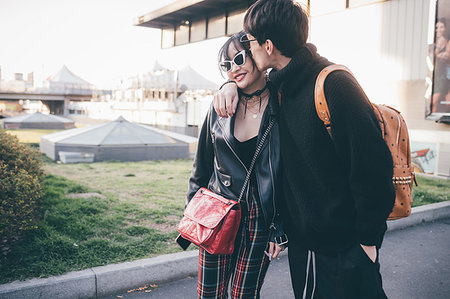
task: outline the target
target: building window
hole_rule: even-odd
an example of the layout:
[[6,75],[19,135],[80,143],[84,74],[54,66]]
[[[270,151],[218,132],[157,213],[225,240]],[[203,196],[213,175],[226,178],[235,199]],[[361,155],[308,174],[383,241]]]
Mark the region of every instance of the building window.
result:
[[382,2],[388,1],[386,0],[346,0],[346,8],[352,8],[364,5],[372,4]]
[[313,16],[317,16],[326,14],[345,10],[346,6],[346,1],[349,1],[347,0],[323,0],[319,1],[311,1],[310,4],[310,15]]
[[169,48],[174,46],[174,35],[175,33],[173,28],[165,28],[161,30],[161,44],[162,48]]
[[220,37],[225,35],[225,14],[218,16],[210,18],[208,22],[208,38]]
[[235,12],[229,14],[227,24],[227,34],[230,35],[237,33],[242,30],[243,23],[246,10],[247,9],[244,9],[239,11]]
[[175,45],[181,45],[189,43],[189,22],[186,22],[188,23],[179,26],[175,32]]
[[308,2],[311,0],[296,0],[296,2],[300,3],[301,6],[305,9],[307,9],[308,5]]
[[192,21],[191,28],[191,42],[201,41],[202,40],[206,39],[206,21],[204,18],[204,20],[193,22]]

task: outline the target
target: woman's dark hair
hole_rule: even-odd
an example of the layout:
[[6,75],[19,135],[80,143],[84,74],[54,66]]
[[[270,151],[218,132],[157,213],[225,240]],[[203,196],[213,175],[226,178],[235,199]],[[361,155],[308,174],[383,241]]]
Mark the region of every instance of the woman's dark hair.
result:
[[308,16],[298,3],[291,0],[258,0],[249,8],[244,18],[244,28],[245,32],[249,33],[256,38],[261,46],[268,38],[272,41],[281,54],[287,57],[293,57],[294,53],[305,45],[308,37]]
[[443,17],[439,18],[438,18],[436,22],[436,24],[439,23],[443,23],[446,28],[447,23],[446,25],[446,19]]
[[[233,59],[233,57],[229,57],[228,52],[230,44],[233,44],[235,48],[239,51],[246,49],[241,43],[240,41],[241,37],[245,35],[246,34],[244,31],[240,31],[229,38],[220,49],[218,55],[218,59],[219,63],[224,60],[229,60]],[[246,50],[246,56],[251,60],[253,67],[252,71],[253,71],[255,67],[255,63],[251,55],[250,51]],[[219,68],[222,74],[224,72]]]

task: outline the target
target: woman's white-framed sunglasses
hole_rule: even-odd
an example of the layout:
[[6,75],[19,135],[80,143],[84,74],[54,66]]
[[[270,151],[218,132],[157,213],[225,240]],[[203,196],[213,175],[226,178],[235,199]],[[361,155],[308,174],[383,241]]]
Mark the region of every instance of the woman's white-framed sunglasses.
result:
[[242,50],[236,54],[232,60],[225,60],[220,62],[219,65],[221,69],[225,72],[227,72],[231,71],[232,67],[233,63],[234,64],[237,66],[243,66],[241,65],[245,64],[246,58],[246,50]]

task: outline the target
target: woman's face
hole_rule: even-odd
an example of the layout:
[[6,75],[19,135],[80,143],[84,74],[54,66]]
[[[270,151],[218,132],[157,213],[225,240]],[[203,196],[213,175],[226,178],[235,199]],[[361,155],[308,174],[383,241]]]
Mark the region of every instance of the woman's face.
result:
[[[246,89],[251,88],[254,83],[259,79],[265,75],[257,69],[253,64],[251,58],[246,52],[245,55],[245,63],[239,66],[234,63],[231,64],[231,70],[227,72],[228,79],[235,81],[238,87],[245,92]],[[228,50],[228,57],[230,57],[230,60],[233,60],[237,54],[241,52],[244,49],[237,49],[233,43],[230,43]]]
[[436,23],[436,37],[438,37],[438,38],[443,36],[446,28],[445,27],[444,23],[440,22]]

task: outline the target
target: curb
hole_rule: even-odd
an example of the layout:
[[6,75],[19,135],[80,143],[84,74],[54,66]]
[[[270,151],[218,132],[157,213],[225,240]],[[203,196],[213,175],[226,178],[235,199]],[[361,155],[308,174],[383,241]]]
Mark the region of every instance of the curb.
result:
[[448,217],[450,217],[450,201],[444,201],[446,202],[441,202],[412,208],[412,214],[406,218],[386,222],[388,226],[387,232],[402,229],[422,223],[437,220]]
[[[192,250],[128,262],[97,267],[79,271],[70,272],[64,275],[40,279],[32,279],[24,281],[15,281],[11,283],[0,285],[0,299],[26,298],[62,298],[66,299],[77,298],[96,298],[122,292],[151,283],[159,284],[184,278],[188,276],[196,276],[198,268],[197,260],[198,250]],[[406,218],[388,222],[388,232],[402,229],[423,223],[450,217],[450,201],[413,208],[410,216]]]
[[74,271],[63,275],[46,278],[36,278],[24,281],[15,281],[11,283],[0,285],[0,298],[10,299],[17,298],[62,298],[66,299],[75,298],[96,298],[119,292],[147,284],[150,282],[157,284],[180,279],[197,274],[198,266],[197,262],[198,250],[189,251],[170,254],[118,264],[114,264],[92,268],[80,271]]

